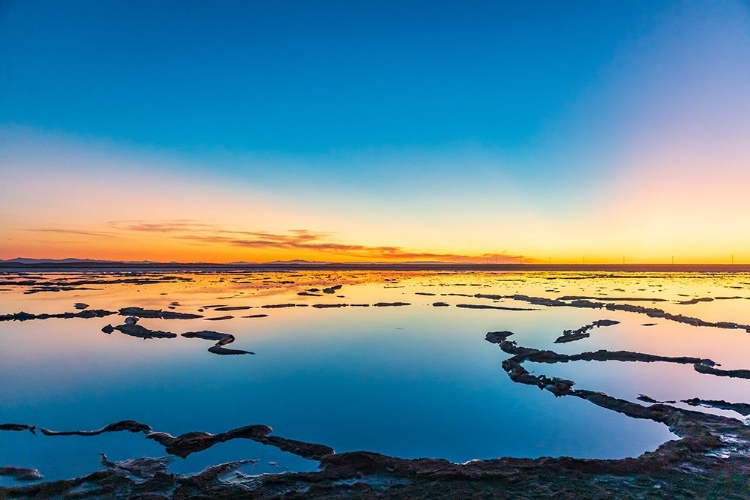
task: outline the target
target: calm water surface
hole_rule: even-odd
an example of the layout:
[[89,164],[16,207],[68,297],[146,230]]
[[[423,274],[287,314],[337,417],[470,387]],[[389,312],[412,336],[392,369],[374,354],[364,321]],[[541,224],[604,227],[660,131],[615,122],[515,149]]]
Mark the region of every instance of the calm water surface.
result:
[[[133,419],[174,435],[197,430],[217,433],[253,423],[269,424],[278,436],[329,445],[338,452],[366,450],[407,458],[439,457],[458,462],[507,456],[563,456],[610,458],[636,456],[674,437],[663,424],[632,419],[577,398],[563,397],[510,381],[500,364],[509,356],[483,339],[487,331],[510,330],[519,345],[570,353],[603,349],[708,357],[728,368],[749,368],[750,336],[745,330],[696,327],[628,312],[539,306],[508,298],[474,298],[474,294],[525,295],[553,298],[571,295],[608,299],[637,298],[661,301],[620,301],[713,321],[750,322],[750,275],[643,274],[617,275],[562,273],[383,273],[260,272],[236,274],[140,274],[136,276],[86,274],[0,275],[0,314],[73,312],[76,301],[111,311],[130,306],[202,314],[202,319],[140,319],[139,326],[177,333],[210,329],[236,336],[230,347],[253,351],[256,355],[220,356],[206,351],[214,342],[198,339],[145,339],[100,331],[106,324],[122,325],[124,316],[0,322],[0,421],[31,424],[56,430],[91,430],[119,420]],[[573,379],[579,388],[603,391],[634,402],[642,392],[661,400],[694,398],[750,402],[750,381],[697,374],[690,365],[659,363],[575,362],[551,365],[527,363],[529,371]],[[93,437],[55,437],[0,431],[0,464],[38,468],[48,480],[86,475],[100,467],[99,452],[105,452],[111,460],[165,455],[164,449],[141,434],[111,433]],[[175,457],[170,470],[194,473],[211,464],[240,459],[257,459],[242,472],[254,474],[292,470],[316,470],[317,463],[251,441],[235,439],[184,459]],[[565,329],[575,329],[599,319],[620,320],[618,325],[592,330],[590,338],[564,344],[552,343]],[[12,284],[20,280],[44,282],[106,281],[66,291],[30,293],[37,286]],[[299,291],[342,284],[332,295],[300,296]],[[530,309],[521,311],[458,308],[458,304],[479,304]],[[153,277],[152,284],[108,283],[114,279]],[[371,307],[314,308],[314,304],[367,304]],[[402,307],[374,307],[375,302],[408,302]],[[205,306],[251,307],[222,312]],[[679,304],[692,298],[715,298],[695,304]],[[262,308],[284,302],[298,305],[290,308]],[[732,411],[696,408],[739,418]],[[433,307],[436,301],[448,302],[448,307]],[[262,319],[242,317],[267,313]],[[209,321],[230,314],[232,319]],[[165,276],[181,280],[160,282]]]

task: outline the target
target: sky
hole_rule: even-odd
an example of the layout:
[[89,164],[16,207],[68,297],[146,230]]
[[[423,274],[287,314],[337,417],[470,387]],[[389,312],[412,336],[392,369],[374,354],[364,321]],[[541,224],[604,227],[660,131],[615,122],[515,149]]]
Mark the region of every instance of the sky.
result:
[[349,1],[73,1],[0,0],[0,258],[82,258],[195,262],[259,262],[295,259],[356,262],[431,260],[479,262],[630,263],[750,263],[750,3],[746,0],[702,1],[531,1],[525,2]]

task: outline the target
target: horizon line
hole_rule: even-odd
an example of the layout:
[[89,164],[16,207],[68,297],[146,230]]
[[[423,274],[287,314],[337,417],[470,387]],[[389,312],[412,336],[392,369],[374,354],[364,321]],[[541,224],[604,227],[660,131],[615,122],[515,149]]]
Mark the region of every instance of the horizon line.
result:
[[182,262],[128,261],[85,259],[48,259],[17,258],[0,261],[0,272],[11,272],[15,270],[113,270],[121,269],[128,270],[222,270],[231,271],[254,270],[371,270],[480,271],[518,271],[523,270],[546,271],[619,271],[642,272],[654,271],[661,272],[675,271],[698,272],[750,272],[750,264],[732,263],[553,263],[546,262],[494,263],[423,261],[379,262],[334,262],[295,260],[262,262]]

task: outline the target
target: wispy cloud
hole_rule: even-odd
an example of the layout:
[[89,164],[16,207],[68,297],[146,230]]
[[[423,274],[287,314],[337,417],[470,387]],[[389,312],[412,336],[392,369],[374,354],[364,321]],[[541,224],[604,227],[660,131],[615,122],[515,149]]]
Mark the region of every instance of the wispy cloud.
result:
[[109,232],[101,232],[67,229],[45,228],[27,228],[21,230],[26,231],[44,233],[51,233],[62,234],[75,235],[88,236],[108,238],[115,238],[119,236],[115,233]]
[[377,246],[343,243],[331,241],[331,233],[313,231],[302,229],[289,230],[285,233],[275,233],[264,231],[249,231],[229,230],[221,227],[189,220],[153,221],[114,221],[109,224],[121,230],[138,232],[165,233],[174,239],[258,250],[296,250],[307,253],[314,252],[333,256],[374,260],[399,261],[410,260],[429,260],[455,262],[516,262],[527,259],[520,255],[511,255],[503,253],[487,253],[476,255],[430,252],[421,252],[411,251],[399,246]]
[[145,232],[170,233],[190,231],[216,231],[217,227],[213,225],[201,223],[188,219],[178,219],[172,220],[152,222],[140,220],[133,220],[111,221],[108,224],[112,227],[119,230]]

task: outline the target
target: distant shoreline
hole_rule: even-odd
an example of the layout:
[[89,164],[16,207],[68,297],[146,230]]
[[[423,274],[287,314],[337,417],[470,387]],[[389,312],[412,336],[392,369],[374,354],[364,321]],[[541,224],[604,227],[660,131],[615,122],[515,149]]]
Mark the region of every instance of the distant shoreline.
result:
[[250,263],[213,264],[209,263],[150,263],[96,262],[42,262],[34,263],[0,262],[0,272],[57,271],[63,272],[70,271],[166,271],[170,272],[189,271],[212,272],[269,271],[430,271],[473,272],[477,271],[532,272],[653,272],[668,273],[672,272],[687,273],[750,273],[750,264],[484,264],[462,263]]

